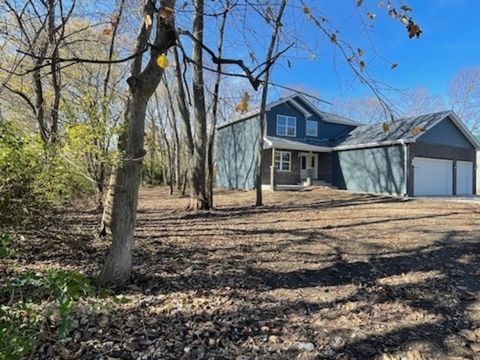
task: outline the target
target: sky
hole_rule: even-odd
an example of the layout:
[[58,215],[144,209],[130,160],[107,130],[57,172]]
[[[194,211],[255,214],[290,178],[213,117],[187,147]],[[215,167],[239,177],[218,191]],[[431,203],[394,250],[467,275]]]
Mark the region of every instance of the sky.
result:
[[[366,20],[367,26],[373,23],[374,29],[366,34],[364,27],[359,20],[366,10],[356,8],[351,0],[321,0],[314,11],[321,11],[340,32],[338,36],[365,51],[367,69],[372,77],[396,89],[405,90],[424,86],[433,94],[444,94],[447,90],[450,79],[463,67],[480,65],[480,26],[478,22],[480,11],[480,0],[412,0],[405,2],[413,9],[412,16],[424,31],[419,39],[409,39],[404,26],[386,15],[384,10],[377,7],[378,0],[365,0],[364,3],[376,16],[374,20]],[[352,72],[335,52],[331,42],[325,39],[321,40],[317,29],[304,21],[295,23],[297,32],[303,41],[313,44],[310,48],[316,56],[315,60],[308,59],[303,52],[294,50],[288,54],[291,58],[289,68],[284,60],[276,66],[274,73],[274,81],[283,84],[297,86],[317,92],[325,100],[341,97],[360,97],[373,95],[369,89],[355,80]],[[399,64],[395,70],[390,69],[393,62]]]

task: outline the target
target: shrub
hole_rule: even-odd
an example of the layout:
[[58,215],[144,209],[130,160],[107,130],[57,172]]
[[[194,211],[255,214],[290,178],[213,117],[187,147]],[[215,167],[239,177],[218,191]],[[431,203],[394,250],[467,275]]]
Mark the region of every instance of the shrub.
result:
[[[4,303],[8,300],[13,302],[13,306],[1,306],[0,311],[0,360],[7,359],[20,359],[31,353],[42,338],[45,330],[43,327],[46,323],[45,319],[54,315],[58,318],[57,329],[59,338],[66,338],[72,330],[72,317],[77,303],[80,298],[88,296],[94,293],[94,288],[89,279],[78,272],[50,269],[43,272],[24,272],[12,277],[0,293],[0,302]],[[53,302],[54,308],[44,307],[46,301]],[[33,306],[42,303],[41,307]]]
[[38,136],[22,134],[12,123],[0,123],[0,223],[15,223],[28,218],[47,206],[70,199],[73,197],[92,192],[92,185],[68,163],[62,155],[63,150],[62,145],[46,146]]

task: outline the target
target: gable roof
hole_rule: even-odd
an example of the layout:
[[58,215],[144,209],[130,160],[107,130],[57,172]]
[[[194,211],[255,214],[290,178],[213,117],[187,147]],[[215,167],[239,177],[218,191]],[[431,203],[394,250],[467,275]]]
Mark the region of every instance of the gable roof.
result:
[[[301,94],[296,93],[287,97],[268,103],[266,107],[267,112],[277,105],[285,103],[295,108],[303,114],[307,118],[311,117],[313,112],[324,121],[333,123],[356,126],[360,125],[359,122],[326,112],[320,110],[304,96]],[[240,117],[231,121],[218,125],[217,130],[239,122],[244,121],[256,116],[260,114],[260,107],[244,114]],[[305,106],[296,100],[300,100]]]
[[[480,143],[470,132],[463,123],[453,111],[442,111],[423,115],[396,120],[392,123],[389,123],[389,131],[385,132],[381,123],[359,126],[349,133],[338,137],[335,142],[336,144],[335,149],[340,150],[394,144],[401,144],[414,142],[422,135],[443,120],[449,118],[476,149],[480,149]],[[417,133],[415,129],[421,130]]]

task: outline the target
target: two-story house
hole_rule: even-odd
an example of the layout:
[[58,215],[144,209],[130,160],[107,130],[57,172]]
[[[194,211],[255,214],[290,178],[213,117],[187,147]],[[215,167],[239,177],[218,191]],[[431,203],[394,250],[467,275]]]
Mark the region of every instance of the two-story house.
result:
[[[264,135],[262,179],[263,184],[272,188],[276,186],[306,184],[316,180],[331,184],[339,188],[353,191],[390,194],[406,196],[435,195],[468,195],[474,193],[475,186],[476,150],[480,148],[480,144],[453,112],[447,111],[398,120],[386,127],[382,124],[364,125],[352,120],[321,111],[303,96],[296,94],[268,104]],[[250,189],[254,187],[257,168],[258,144],[260,133],[259,110],[255,110],[237,119],[218,126],[216,153],[216,183],[218,187],[234,189]]]

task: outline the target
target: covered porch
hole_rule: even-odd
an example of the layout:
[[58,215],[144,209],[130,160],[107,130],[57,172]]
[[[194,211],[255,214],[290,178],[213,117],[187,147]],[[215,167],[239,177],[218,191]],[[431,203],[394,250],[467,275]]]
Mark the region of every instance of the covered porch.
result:
[[329,186],[331,181],[331,148],[326,146],[315,145],[289,139],[268,137],[266,139],[263,154],[262,185],[264,189],[273,191],[278,190],[296,190],[315,185],[322,186]]

